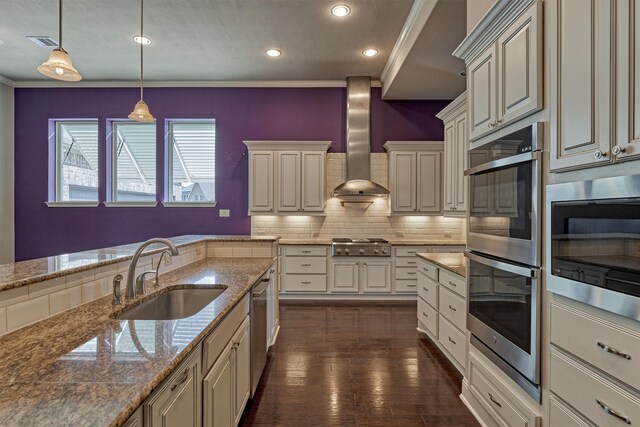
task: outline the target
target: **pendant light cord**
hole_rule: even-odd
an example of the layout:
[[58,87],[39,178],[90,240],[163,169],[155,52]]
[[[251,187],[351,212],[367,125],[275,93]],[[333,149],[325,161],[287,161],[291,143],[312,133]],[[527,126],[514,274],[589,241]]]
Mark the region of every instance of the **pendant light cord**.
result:
[[64,50],[62,46],[62,34],[63,6],[63,0],[60,0],[59,3],[59,44],[58,48],[62,50]]
[[143,20],[144,0],[141,0],[141,28],[140,35],[141,39],[140,48],[140,77],[141,81],[140,92],[140,100],[143,100],[144,72],[143,51],[144,46],[143,37],[144,32],[143,31]]

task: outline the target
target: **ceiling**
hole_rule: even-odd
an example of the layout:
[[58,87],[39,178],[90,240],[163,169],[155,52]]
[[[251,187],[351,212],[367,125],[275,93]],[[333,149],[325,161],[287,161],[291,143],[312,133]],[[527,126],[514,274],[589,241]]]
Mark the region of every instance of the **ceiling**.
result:
[[[413,4],[411,0],[146,0],[145,5],[145,33],[154,41],[145,50],[145,79],[159,81],[341,80],[350,75],[380,76]],[[69,53],[85,81],[132,81],[139,77],[139,45],[131,40],[139,31],[139,2],[132,0],[65,0],[64,6],[63,46]],[[51,48],[40,47],[27,39],[28,35],[48,35],[57,40],[57,0],[0,0],[0,74],[14,81],[47,80],[35,70],[47,57]],[[340,3],[348,4],[353,12],[346,18],[334,18],[330,12],[331,7]],[[270,58],[263,53],[269,48],[279,48],[284,54],[278,58]],[[363,57],[362,50],[373,46],[381,53],[372,58]]]

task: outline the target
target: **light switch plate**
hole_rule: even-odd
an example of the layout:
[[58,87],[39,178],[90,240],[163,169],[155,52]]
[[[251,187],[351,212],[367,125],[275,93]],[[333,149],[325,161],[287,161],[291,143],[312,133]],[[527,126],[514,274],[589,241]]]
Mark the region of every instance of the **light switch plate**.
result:
[[219,212],[219,217],[230,217],[230,210],[228,209],[220,209]]

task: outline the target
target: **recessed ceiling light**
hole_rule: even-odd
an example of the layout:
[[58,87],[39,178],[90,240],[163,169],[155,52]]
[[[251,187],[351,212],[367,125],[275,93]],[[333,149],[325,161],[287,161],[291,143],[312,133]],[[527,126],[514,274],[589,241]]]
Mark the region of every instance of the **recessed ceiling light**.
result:
[[332,14],[337,17],[344,17],[350,14],[351,10],[349,6],[345,5],[337,5],[332,8],[331,11]]
[[147,45],[151,44],[152,40],[145,36],[141,36],[137,35],[139,36],[134,36],[133,39],[136,42],[142,44]]
[[363,51],[362,54],[367,57],[371,57],[375,56],[379,53],[378,50],[373,48],[370,48]]
[[273,57],[277,57],[281,55],[282,53],[280,50],[276,49],[269,49],[265,52],[268,56]]

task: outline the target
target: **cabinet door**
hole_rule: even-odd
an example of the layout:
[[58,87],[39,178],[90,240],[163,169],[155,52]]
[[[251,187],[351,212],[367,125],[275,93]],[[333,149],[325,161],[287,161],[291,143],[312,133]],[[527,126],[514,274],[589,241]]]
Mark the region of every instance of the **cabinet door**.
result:
[[444,160],[444,185],[443,208],[445,212],[453,211],[455,206],[455,196],[454,192],[456,188],[456,179],[457,175],[455,170],[455,166],[457,162],[456,155],[456,130],[455,121],[445,122]]
[[273,185],[274,156],[273,152],[263,151],[253,151],[249,153],[249,212],[273,212],[274,208],[273,202],[274,198]]
[[616,3],[606,0],[556,0],[550,3],[550,39],[551,97],[552,101],[550,166],[551,170],[567,169],[594,166],[608,163],[611,157],[609,150],[611,141],[612,55],[612,32],[614,15],[611,10]]
[[441,207],[442,165],[442,153],[438,152],[417,152],[417,199],[416,203],[418,212],[429,213],[437,213],[441,212]]
[[452,154],[454,157],[452,171],[454,178],[453,183],[455,184],[454,197],[454,205],[456,213],[461,214],[466,211],[467,186],[467,181],[463,173],[467,168],[468,139],[467,130],[467,119],[465,113],[455,120],[456,133],[455,146]]
[[197,351],[178,367],[173,375],[163,384],[159,390],[153,393],[146,403],[145,419],[148,427],[179,427],[187,425],[200,427],[202,422],[201,401],[201,388],[200,365],[201,353]]
[[230,342],[209,372],[205,377],[203,381],[203,411],[204,427],[234,427],[234,379],[232,369],[233,342]]
[[542,41],[541,14],[542,2],[536,2],[507,29],[498,39],[498,113],[497,124],[502,125],[529,114],[542,108]]
[[331,292],[350,292],[357,293],[359,290],[359,274],[358,263],[345,261],[346,262],[332,262]]
[[326,154],[323,152],[302,152],[302,192],[301,196],[302,200],[302,211],[317,212],[323,212],[325,205],[325,160]]
[[616,88],[617,92],[616,111],[616,144],[619,150],[616,160],[624,160],[634,158],[640,155],[640,4],[635,0],[616,1]]
[[416,152],[398,152],[391,155],[391,172],[392,187],[391,191],[392,207],[392,211],[399,212],[412,212],[416,211]]
[[238,425],[245,407],[250,397],[251,387],[251,359],[250,336],[249,330],[250,326],[249,315],[245,320],[232,340],[235,348],[235,354],[233,358],[233,370],[235,378],[234,425]]
[[301,210],[300,196],[301,196],[300,186],[301,152],[282,151],[277,153],[278,159],[278,212],[297,212]]
[[469,121],[469,138],[472,140],[476,139],[494,129],[497,121],[496,116],[497,109],[496,104],[497,95],[496,58],[496,45],[492,45],[478,57],[469,64],[467,70],[468,101]]
[[382,292],[386,293],[391,292],[391,262],[372,262],[368,261],[362,263],[364,287],[364,292]]

